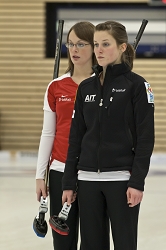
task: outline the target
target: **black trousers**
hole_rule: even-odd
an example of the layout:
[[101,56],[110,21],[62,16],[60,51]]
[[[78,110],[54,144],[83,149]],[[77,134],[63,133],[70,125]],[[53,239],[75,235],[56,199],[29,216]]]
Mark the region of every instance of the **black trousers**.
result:
[[[72,207],[69,213],[69,214],[68,218],[66,222],[70,229],[70,233],[66,236],[61,235],[57,233],[53,230],[52,231],[53,240],[54,250],[77,250],[78,232],[78,204],[77,199],[73,204],[72,202]],[[54,215],[58,215],[62,208],[62,184],[61,180],[62,180],[63,173],[57,171],[51,170],[50,169],[49,178],[49,185],[50,205],[50,216]]]
[[107,250],[107,246],[105,246],[105,241],[103,237],[103,229],[106,234],[109,234],[109,231],[106,232],[105,227],[105,223],[103,218],[105,218],[105,210],[107,209],[111,225],[112,235],[113,240],[114,244],[114,250],[137,250],[137,229],[139,209],[139,204],[131,209],[127,204],[127,198],[126,194],[127,188],[127,181],[78,181],[78,195],[80,214],[80,222],[81,244],[82,250]]

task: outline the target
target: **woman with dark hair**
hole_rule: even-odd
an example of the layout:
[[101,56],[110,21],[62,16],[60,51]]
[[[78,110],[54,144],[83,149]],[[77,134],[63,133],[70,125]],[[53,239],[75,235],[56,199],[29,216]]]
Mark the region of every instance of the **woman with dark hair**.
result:
[[[36,175],[36,186],[37,200],[40,201],[41,196],[46,197],[47,195],[44,177],[48,161],[50,161],[49,184],[50,210],[50,216],[58,214],[62,207],[62,186],[61,181],[63,174],[67,154],[69,130],[74,106],[75,97],[79,83],[93,74],[92,66],[97,63],[95,57],[93,50],[93,41],[94,25],[89,22],[78,22],[68,31],[66,47],[68,48],[68,67],[65,74],[50,82],[47,87],[44,99],[44,113],[43,128],[40,141],[38,156]],[[68,236],[63,236],[52,230],[54,250],[77,250],[78,230],[78,206],[77,201],[75,201],[70,212],[67,222],[70,228],[70,232]]]
[[94,69],[96,75],[83,81],[79,86],[77,93],[73,117],[70,131],[68,152],[63,179],[63,192],[62,201],[70,204],[73,199],[74,190],[78,185],[78,199],[80,207],[80,226],[82,250],[104,250],[101,232],[103,223],[102,215],[107,208],[111,226],[114,245],[114,249],[119,250],[137,250],[137,228],[140,203],[143,196],[144,186],[144,182],[149,169],[150,159],[154,145],[154,102],[153,93],[149,83],[141,76],[132,71],[135,54],[133,47],[129,44],[126,29],[122,24],[114,21],[107,21],[96,26],[94,36],[94,50],[98,64]]

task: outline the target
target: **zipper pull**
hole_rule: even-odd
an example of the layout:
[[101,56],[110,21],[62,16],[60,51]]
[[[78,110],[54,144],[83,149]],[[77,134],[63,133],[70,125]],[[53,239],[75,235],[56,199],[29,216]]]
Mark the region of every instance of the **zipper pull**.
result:
[[103,99],[101,99],[99,105],[99,106],[103,106]]
[[114,101],[113,100],[113,97],[110,97],[110,102]]

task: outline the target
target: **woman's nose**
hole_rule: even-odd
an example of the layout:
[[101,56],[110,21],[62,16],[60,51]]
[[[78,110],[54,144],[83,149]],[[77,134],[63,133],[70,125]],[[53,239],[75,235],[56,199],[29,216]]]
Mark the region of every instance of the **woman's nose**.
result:
[[77,51],[78,51],[77,45],[75,43],[74,46],[73,45],[72,50]]
[[99,45],[98,48],[98,52],[101,53],[103,52],[102,48],[103,47]]

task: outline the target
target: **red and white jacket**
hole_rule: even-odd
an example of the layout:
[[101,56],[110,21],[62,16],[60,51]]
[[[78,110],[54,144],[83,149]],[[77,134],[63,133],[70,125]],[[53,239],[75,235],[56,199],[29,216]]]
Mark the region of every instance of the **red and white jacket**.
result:
[[75,98],[78,86],[72,79],[69,72],[56,79],[50,82],[46,90],[44,100],[44,105],[43,109],[44,111],[43,128],[40,141],[38,156],[36,176],[36,179],[43,179],[45,172],[49,159],[51,163],[50,169],[52,169],[63,172],[67,155],[68,145],[68,140],[73,110]]

